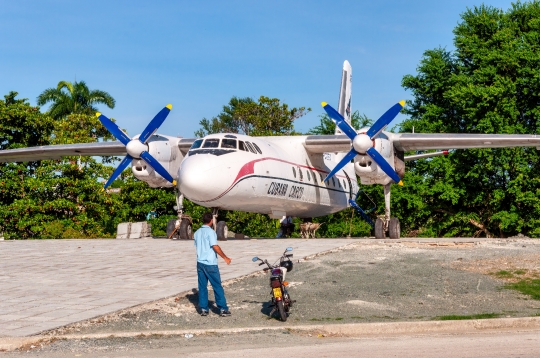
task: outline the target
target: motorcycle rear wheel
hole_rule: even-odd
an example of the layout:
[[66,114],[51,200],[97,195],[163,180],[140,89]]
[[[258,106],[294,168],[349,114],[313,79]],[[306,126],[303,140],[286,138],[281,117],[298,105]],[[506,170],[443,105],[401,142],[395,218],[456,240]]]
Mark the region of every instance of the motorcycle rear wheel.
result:
[[285,310],[284,303],[282,300],[281,301],[277,301],[277,306],[280,317],[283,322],[285,322],[287,319],[287,314]]

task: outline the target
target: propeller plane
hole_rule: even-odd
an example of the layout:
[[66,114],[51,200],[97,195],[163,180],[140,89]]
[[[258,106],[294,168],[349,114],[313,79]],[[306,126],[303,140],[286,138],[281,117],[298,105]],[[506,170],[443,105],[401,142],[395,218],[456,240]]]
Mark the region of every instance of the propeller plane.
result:
[[[352,68],[347,60],[343,66],[341,88],[337,110],[324,101],[321,106],[336,124],[335,135],[313,135],[260,137],[231,133],[210,134],[203,138],[180,138],[156,133],[173,107],[169,104],[155,116],[141,134],[130,138],[113,122],[101,113],[96,113],[102,124],[116,137],[118,141],[23,148],[0,151],[0,162],[19,162],[61,158],[65,156],[125,156],[105,185],[107,188],[129,164],[135,176],[152,187],[176,187],[178,217],[168,231],[184,239],[192,239],[191,218],[182,210],[184,197],[195,203],[212,209],[215,216],[219,210],[235,210],[268,214],[272,219],[290,215],[302,218],[319,217],[357,206],[354,200],[359,189],[357,175],[362,185],[380,184],[384,186],[385,202],[385,214],[373,223],[375,238],[385,238],[388,231],[390,238],[400,238],[399,220],[390,216],[390,189],[392,184],[402,185],[406,161],[447,154],[449,149],[486,148],[540,146],[540,135],[396,133],[385,131],[386,126],[393,120],[404,106],[404,101],[397,102],[369,128],[354,129],[351,125],[351,102]],[[227,226],[225,222],[218,222],[215,226],[219,239],[227,239]],[[445,150],[432,153],[404,156],[404,151]]]

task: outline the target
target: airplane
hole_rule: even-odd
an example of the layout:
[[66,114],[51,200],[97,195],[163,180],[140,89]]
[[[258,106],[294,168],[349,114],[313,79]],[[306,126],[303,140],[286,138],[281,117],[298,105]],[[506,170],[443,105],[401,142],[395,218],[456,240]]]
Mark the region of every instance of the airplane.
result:
[[[482,134],[406,133],[394,133],[384,130],[405,105],[404,101],[397,102],[370,127],[355,129],[351,126],[352,67],[347,60],[343,65],[337,110],[323,101],[322,107],[336,124],[335,135],[266,136],[251,136],[235,133],[210,134],[202,138],[179,138],[155,133],[173,108],[169,104],[159,112],[141,133],[131,138],[101,112],[96,114],[103,125],[116,137],[117,141],[80,144],[56,145],[6,150],[0,151],[0,162],[19,162],[61,158],[65,156],[125,156],[105,185],[107,187],[130,165],[135,177],[153,187],[175,187],[178,218],[169,224],[167,231],[170,236],[175,235],[182,239],[192,239],[192,218],[183,211],[183,197],[197,204],[210,208],[216,217],[219,210],[233,210],[266,214],[277,219],[287,216],[310,218],[328,215],[352,207],[362,210],[355,202],[358,189],[357,175],[362,185],[380,184],[384,186],[385,214],[372,223],[368,216],[363,216],[373,226],[375,239],[385,238],[387,231],[391,239],[400,239],[400,224],[397,218],[391,217],[390,196],[392,184],[403,185],[406,161],[447,154],[449,149],[518,147],[533,146],[540,150],[540,135]],[[213,224],[219,240],[226,240],[228,229],[224,220]],[[444,150],[405,157],[404,151]]]

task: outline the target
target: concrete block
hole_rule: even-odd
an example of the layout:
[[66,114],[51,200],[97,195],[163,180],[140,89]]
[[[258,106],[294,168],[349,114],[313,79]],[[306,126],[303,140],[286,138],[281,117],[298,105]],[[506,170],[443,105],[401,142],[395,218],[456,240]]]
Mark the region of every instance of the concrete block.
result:
[[120,223],[117,227],[117,239],[128,239],[130,236],[131,223],[127,222],[128,223]]
[[151,224],[145,221],[146,222],[139,222],[131,223],[131,227],[129,237],[131,239],[138,238],[142,238],[151,236]]

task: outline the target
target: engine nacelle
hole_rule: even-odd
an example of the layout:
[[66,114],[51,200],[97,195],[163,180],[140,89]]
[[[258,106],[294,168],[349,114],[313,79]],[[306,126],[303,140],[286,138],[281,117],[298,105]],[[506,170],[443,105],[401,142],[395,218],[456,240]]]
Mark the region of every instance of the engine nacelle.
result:
[[[178,146],[180,138],[155,134],[151,136],[147,143],[148,147],[148,151],[170,174],[176,181],[178,174],[178,170],[183,159],[183,155]],[[141,159],[134,159],[132,162],[132,172],[136,178],[147,183],[151,187],[173,187],[172,183],[165,179],[159,174],[147,163]]]
[[[354,160],[354,167],[356,174],[361,178],[361,183],[365,185],[376,184],[380,184],[385,185],[391,183],[392,179],[375,163],[369,155],[365,154],[364,155],[358,154]],[[390,139],[383,131],[374,141],[374,147],[387,161],[393,168],[398,169],[397,171],[399,176],[403,178],[404,172],[404,162],[395,155],[392,141]]]

